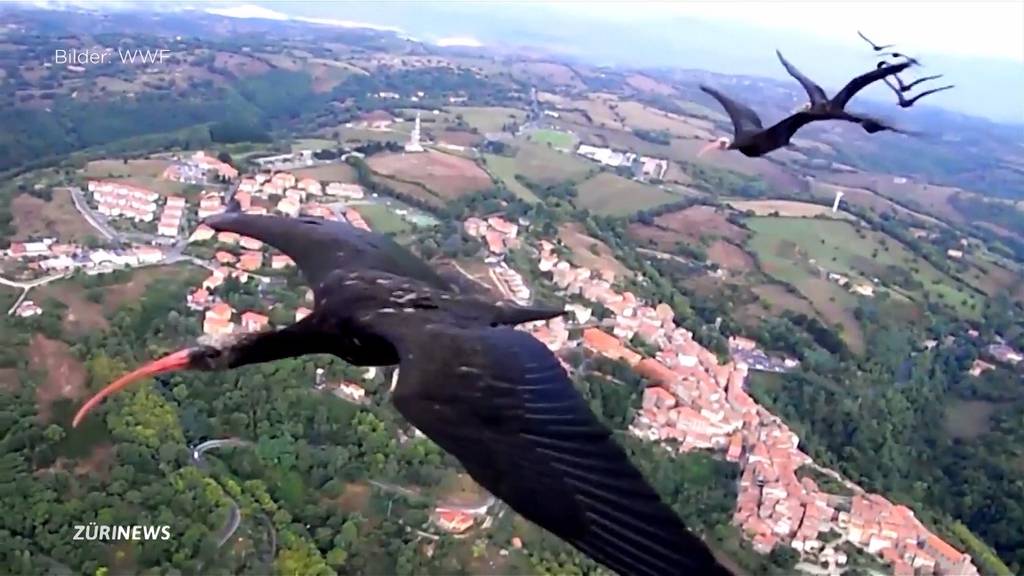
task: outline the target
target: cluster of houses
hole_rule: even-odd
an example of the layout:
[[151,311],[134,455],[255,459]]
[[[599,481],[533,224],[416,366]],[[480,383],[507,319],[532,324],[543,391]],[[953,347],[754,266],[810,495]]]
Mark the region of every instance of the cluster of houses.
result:
[[136,245],[126,248],[92,249],[76,244],[58,242],[52,238],[47,238],[30,242],[13,242],[3,255],[24,264],[28,269],[56,273],[62,273],[82,269],[91,274],[105,273],[118,269],[160,263],[166,256],[160,248],[143,245]]
[[236,168],[202,151],[197,151],[191,157],[180,160],[167,167],[161,176],[166,179],[191,184],[203,184],[207,182],[211,174],[221,179],[230,180],[236,179],[239,174]]
[[474,237],[483,239],[490,253],[498,261],[508,248],[515,248],[519,245],[517,237],[520,225],[508,221],[499,216],[491,216],[485,220],[480,218],[470,217],[464,221],[464,228],[467,234]]
[[[696,342],[690,332],[675,325],[671,308],[663,303],[651,308],[629,292],[618,292],[611,286],[616,277],[611,269],[594,272],[560,260],[550,242],[541,242],[539,268],[550,273],[555,284],[565,295],[600,304],[614,316],[612,333],[594,327],[583,330],[582,345],[594,353],[624,362],[654,384],[643,391],[642,408],[629,428],[632,434],[672,451],[712,450],[721,452],[727,460],[738,464],[742,471],[734,520],[760,553],[768,553],[778,545],[787,545],[818,562],[842,566],[848,558],[833,542],[822,542],[822,534],[833,530],[853,544],[888,561],[898,574],[977,574],[970,558],[928,531],[905,506],[896,506],[877,495],[866,495],[858,488],[852,500],[821,491],[810,477],[799,478],[797,471],[814,463],[799,448],[799,438],[786,424],[756,403],[744,388],[749,366],[740,360],[721,364],[717,356]],[[627,345],[634,336],[658,350],[653,358],[639,354]],[[590,316],[583,305],[573,304],[573,311],[584,323]],[[739,348],[752,349],[741,340]]]
[[[264,204],[269,205],[276,199],[273,209],[286,216],[296,217],[302,214],[336,220],[334,213],[324,205],[314,202],[306,202],[310,196],[323,197],[334,197],[348,199],[362,199],[365,195],[364,189],[357,184],[332,182],[324,186],[318,180],[311,178],[296,178],[291,172],[278,172],[272,175],[263,172],[241,180],[235,195],[242,209],[250,213],[267,213],[267,207],[254,204],[253,199],[262,199]],[[353,209],[352,216],[357,214]]]
[[87,185],[87,189],[91,193],[97,212],[111,218],[129,218],[136,222],[152,222],[156,211],[159,194],[150,190],[123,182],[102,180],[90,180]]
[[208,335],[219,336],[240,332],[258,332],[266,329],[269,324],[269,317],[251,310],[238,314],[239,324],[234,323],[236,312],[228,303],[215,300],[206,289],[201,288],[188,295],[187,300],[188,306],[193,309],[205,309],[203,324],[203,332]]

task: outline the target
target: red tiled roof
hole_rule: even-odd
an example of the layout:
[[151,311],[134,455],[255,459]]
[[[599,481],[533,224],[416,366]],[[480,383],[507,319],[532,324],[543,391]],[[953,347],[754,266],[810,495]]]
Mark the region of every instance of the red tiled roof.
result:
[[621,343],[613,336],[597,328],[586,328],[583,333],[583,341],[585,346],[600,353],[607,353],[616,351],[621,348]]

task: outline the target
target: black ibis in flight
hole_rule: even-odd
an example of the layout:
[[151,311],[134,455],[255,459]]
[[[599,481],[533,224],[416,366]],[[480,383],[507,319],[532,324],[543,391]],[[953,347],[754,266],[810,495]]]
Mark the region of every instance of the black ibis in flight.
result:
[[789,74],[799,81],[808,95],[809,103],[802,109],[781,120],[768,128],[764,128],[760,117],[749,107],[732,99],[716,89],[701,85],[701,90],[715,98],[727,112],[734,127],[734,137],[731,141],[727,138],[720,138],[705,147],[699,152],[698,157],[711,149],[725,150],[730,149],[737,150],[749,157],[758,157],[788,145],[794,134],[801,128],[814,121],[837,120],[857,123],[870,134],[886,130],[901,131],[878,120],[846,111],[845,107],[855,94],[870,84],[886,77],[903,71],[913,65],[909,61],[888,65],[855,77],[830,99],[822,88],[803,74],[777,51],[777,55]]
[[857,34],[866,42],[871,46],[873,50],[883,56],[888,56],[896,58],[902,58],[913,64],[919,64],[919,62],[914,58],[902,53],[893,51],[886,51],[886,50],[895,46],[895,44],[877,45],[865,36],[862,32],[858,31]]
[[876,52],[880,52],[888,48],[891,48],[895,46],[894,44],[881,45],[877,45],[872,41],[865,36],[862,32],[858,31],[857,30],[857,34],[866,42],[871,45],[872,49]]
[[[905,83],[899,75],[900,74],[893,74],[892,77],[896,82],[899,87],[899,91],[905,93],[910,91],[917,85],[924,82],[941,78],[944,76],[940,74],[922,77],[914,80],[909,83]],[[883,61],[878,63],[876,67],[881,68],[889,64]]]
[[676,574],[729,575],[703,543],[658,496],[576,390],[558,360],[544,344],[514,325],[561,316],[563,310],[526,307],[459,295],[418,258],[383,235],[359,230],[343,222],[243,214],[232,208],[205,221],[213,230],[234,232],[263,241],[292,257],[314,292],[314,311],[301,321],[276,330],[232,336],[222,341],[205,341],[152,362],[118,379],[88,400],[74,417],[75,426],[102,400],[141,378],[177,370],[227,370],[246,365],[316,353],[332,354],[358,366],[399,365],[399,375],[392,397],[396,409],[413,425],[460,461],[472,478],[527,519],[552,532],[598,562],[622,575],[661,576]]
[[904,97],[904,93],[914,85],[924,80],[937,78],[937,76],[920,79],[906,86],[897,78],[900,85],[896,86],[887,79],[882,79],[886,84],[898,96],[898,105],[902,108],[910,108],[920,99],[931,94],[954,88],[956,85],[948,85],[923,91],[910,98]]

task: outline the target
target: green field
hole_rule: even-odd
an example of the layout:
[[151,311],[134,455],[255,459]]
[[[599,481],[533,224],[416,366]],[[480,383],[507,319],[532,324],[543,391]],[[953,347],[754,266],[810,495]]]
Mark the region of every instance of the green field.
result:
[[528,188],[515,179],[516,169],[516,159],[509,157],[490,154],[484,155],[485,166],[488,172],[502,181],[509,192],[528,202],[535,202],[540,199]]
[[580,184],[577,189],[578,193],[577,205],[603,215],[624,216],[678,200],[682,198],[659,188],[623,178],[614,174],[603,172]]
[[356,207],[360,214],[365,218],[372,229],[377,232],[399,235],[408,232],[412,229],[412,225],[401,216],[394,211],[395,206],[387,206],[380,204],[364,204]]
[[576,140],[575,136],[569,133],[555,130],[542,129],[533,131],[529,133],[529,139],[534,142],[541,144],[549,145],[554,148],[559,149],[570,150],[575,146]]
[[357,183],[357,179],[353,168],[347,164],[338,162],[339,163],[324,164],[319,166],[297,169],[292,172],[296,178],[312,178],[320,181],[327,182]]
[[[901,294],[921,303],[936,300],[952,307],[960,314],[976,318],[981,306],[980,296],[913,253],[891,237],[838,220],[776,217],[755,217],[746,221],[753,234],[748,244],[757,256],[763,271],[781,281],[792,285],[802,292],[821,312],[822,281],[836,287],[828,297],[838,299],[846,295],[846,290],[823,278],[824,273],[817,267],[849,277],[852,283],[869,283],[876,278],[897,296]],[[812,288],[820,294],[813,298]]]
[[304,138],[294,140],[291,144],[291,152],[296,153],[302,150],[316,150],[328,148],[332,149],[337,146],[337,142],[333,140],[313,138]]
[[559,152],[544,145],[527,142],[517,143],[518,149],[515,159],[517,174],[521,174],[533,181],[548,184],[555,184],[569,180],[578,181],[582,180],[595,171],[595,166],[590,162],[572,154]]
[[467,124],[483,133],[494,132],[500,132],[505,124],[512,122],[522,123],[526,116],[526,112],[518,109],[505,107],[449,107],[448,111],[453,114],[460,115]]

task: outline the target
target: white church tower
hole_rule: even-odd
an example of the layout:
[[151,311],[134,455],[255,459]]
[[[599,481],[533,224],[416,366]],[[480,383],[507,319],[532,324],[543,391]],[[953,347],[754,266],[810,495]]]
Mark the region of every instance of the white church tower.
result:
[[420,113],[417,112],[415,123],[412,133],[411,133],[409,142],[404,147],[405,151],[412,153],[425,151],[420,142]]

